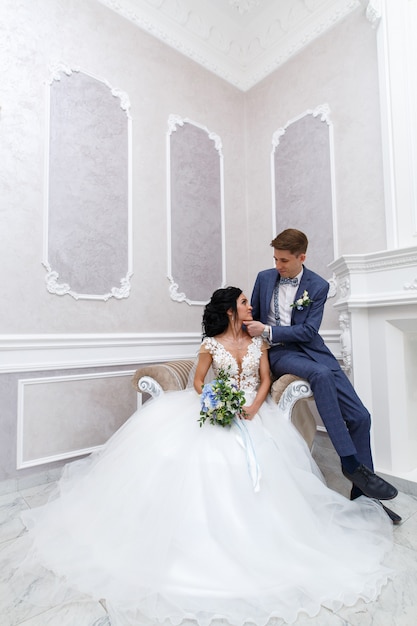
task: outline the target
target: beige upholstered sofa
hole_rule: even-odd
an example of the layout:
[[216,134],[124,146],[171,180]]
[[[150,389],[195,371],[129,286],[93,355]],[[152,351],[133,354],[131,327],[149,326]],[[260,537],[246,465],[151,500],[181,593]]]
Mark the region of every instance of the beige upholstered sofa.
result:
[[[277,405],[277,413],[292,421],[311,449],[313,444],[316,431],[316,421],[308,405],[307,398],[312,397],[312,392],[308,382],[290,374],[286,374],[273,382],[271,386],[271,396]],[[196,361],[185,359],[140,367],[135,373],[132,380],[133,385],[137,392],[150,394],[154,398],[167,391],[180,390],[192,385],[192,371]]]

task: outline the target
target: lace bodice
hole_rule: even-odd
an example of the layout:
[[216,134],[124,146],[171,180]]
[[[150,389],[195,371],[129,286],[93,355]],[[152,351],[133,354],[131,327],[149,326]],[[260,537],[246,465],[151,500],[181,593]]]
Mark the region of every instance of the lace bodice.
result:
[[231,355],[221,343],[212,337],[206,337],[203,341],[202,345],[212,356],[212,366],[215,376],[220,369],[227,371],[230,375],[231,381],[246,393],[256,393],[260,382],[259,369],[263,341],[261,337],[254,337],[248,347],[247,351],[242,360],[241,369],[240,369],[236,358]]

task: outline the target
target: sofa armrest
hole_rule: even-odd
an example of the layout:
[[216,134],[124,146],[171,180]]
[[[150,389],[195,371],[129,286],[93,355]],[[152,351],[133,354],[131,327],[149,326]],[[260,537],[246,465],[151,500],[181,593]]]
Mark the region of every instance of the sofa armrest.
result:
[[141,367],[135,373],[132,379],[132,383],[136,391],[149,393],[153,397],[157,397],[166,391],[186,389],[191,370],[195,363],[195,359],[184,359]]
[[309,382],[295,375],[289,374],[285,374],[273,382],[271,388],[271,398],[279,405],[279,409],[286,415],[292,410],[295,402],[299,399],[307,398],[313,396]]
[[317,428],[316,421],[308,405],[307,399],[312,398],[313,394],[309,382],[294,375],[287,374],[282,376],[273,383],[271,387],[271,397],[277,404],[278,411],[281,416],[291,421],[303,437],[310,449],[312,448]]
[[[316,432],[316,422],[306,400],[313,395],[308,382],[294,375],[286,374],[272,383],[271,390],[271,397],[277,404],[277,411],[283,417],[291,421],[305,440],[311,450],[313,443]],[[150,394],[154,399],[166,391],[186,389],[192,368],[195,364],[195,359],[184,359],[141,367],[135,373],[132,379],[132,383],[137,392]]]

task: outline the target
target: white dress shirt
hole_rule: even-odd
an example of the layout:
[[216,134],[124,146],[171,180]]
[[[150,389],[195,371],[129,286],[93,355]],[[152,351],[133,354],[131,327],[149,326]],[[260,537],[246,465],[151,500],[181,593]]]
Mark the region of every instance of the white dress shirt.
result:
[[[292,285],[291,283],[285,284],[280,284],[278,293],[280,324],[282,326],[291,326],[292,305],[296,299],[296,295],[301,279],[303,272],[303,268],[300,273],[295,277],[299,279],[297,285]],[[271,327],[276,326],[276,322],[274,302],[274,293],[272,296],[267,321],[267,325]],[[270,340],[272,340],[272,331],[270,327]]]

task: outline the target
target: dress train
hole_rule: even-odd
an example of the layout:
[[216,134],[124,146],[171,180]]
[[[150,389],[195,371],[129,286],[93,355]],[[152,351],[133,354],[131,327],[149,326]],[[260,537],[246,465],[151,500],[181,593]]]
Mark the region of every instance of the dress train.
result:
[[0,596],[2,602],[19,595],[32,603],[47,607],[69,600],[80,593],[105,602],[113,626],[148,626],[189,623],[207,626],[221,619],[234,626],[250,623],[263,626],[276,617],[293,624],[300,612],[314,617],[323,606],[335,611],[358,600],[373,601],[392,574],[382,561],[392,545],[392,525],[380,505],[364,496],[352,502],[328,488],[305,443],[292,424],[277,416],[275,404],[267,400],[252,421],[236,420],[230,428],[199,423],[199,395],[192,389],[168,393],[148,403],[125,423],[101,451],[85,459],[67,465],[54,498],[44,506],[27,512],[22,516],[28,532],[0,553],[0,564],[3,574]]

